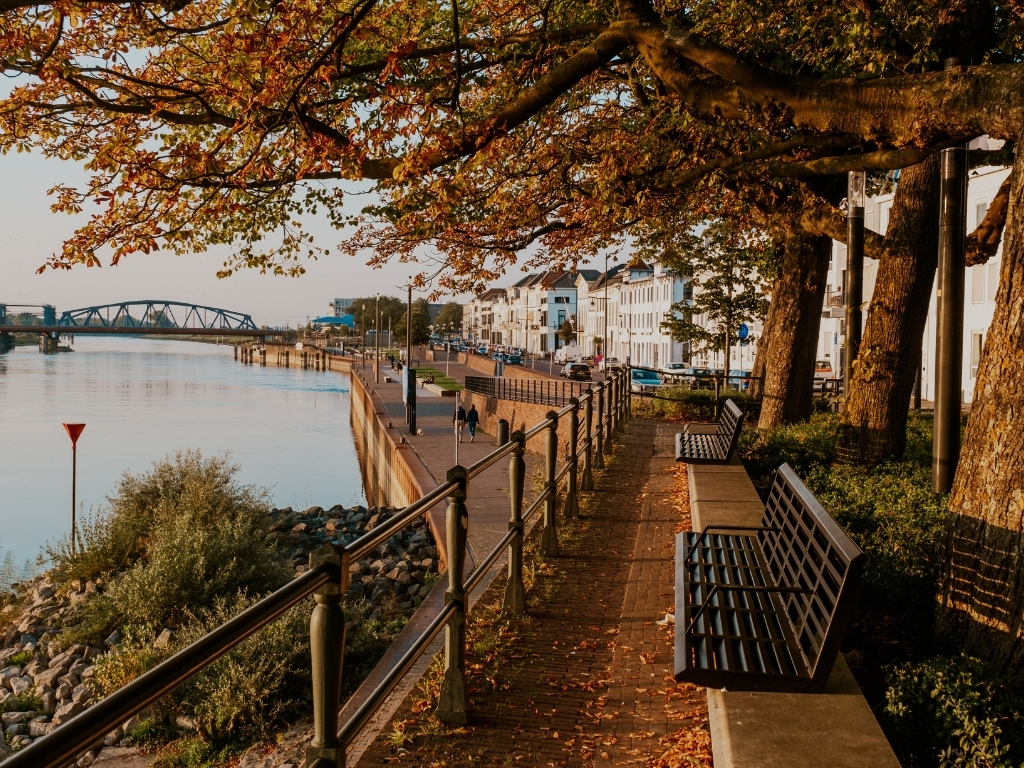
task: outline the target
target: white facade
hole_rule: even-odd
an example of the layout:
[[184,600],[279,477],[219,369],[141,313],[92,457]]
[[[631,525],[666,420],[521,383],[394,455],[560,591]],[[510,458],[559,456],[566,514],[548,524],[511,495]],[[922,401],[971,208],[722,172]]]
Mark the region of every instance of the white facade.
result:
[[[994,311],[1001,259],[1001,244],[998,253],[985,264],[968,268],[965,288],[962,392],[963,402],[972,400],[981,352]],[[845,331],[843,304],[843,290],[846,266],[846,245],[834,241],[817,353],[818,359],[829,360],[837,376],[841,375],[842,365],[841,347]],[[967,228],[970,232],[983,220],[988,207],[1010,170],[1004,167],[985,167],[971,171],[968,185]],[[922,350],[922,399],[932,400],[934,394],[936,334],[935,286],[933,286]],[[865,207],[865,227],[882,235],[886,232],[893,195],[888,194],[867,199]],[[864,289],[865,303],[863,315],[865,325],[870,311],[870,301],[876,281],[878,261],[865,258],[864,275]]]
[[[622,276],[618,336],[614,339],[613,354],[623,361],[628,360],[630,364],[660,369],[671,363],[688,363],[698,367],[724,368],[724,355],[720,350],[710,354],[696,354],[691,356],[688,344],[674,340],[662,326],[662,322],[672,311],[672,305],[684,301],[692,300],[694,291],[690,278],[676,275],[657,262],[643,269],[629,269]],[[740,347],[733,347],[731,369],[749,371],[753,367],[754,343]],[[760,335],[760,323],[751,328],[752,335]]]
[[348,298],[336,298],[329,303],[330,316],[337,317],[341,317],[346,314],[349,307],[354,303],[354,299]]
[[489,289],[466,304],[463,311],[462,333],[463,337],[479,344],[504,344],[501,327],[507,321],[508,309],[507,295],[505,289]]
[[564,345],[559,333],[564,321],[570,321],[577,330],[577,343],[579,343],[579,329],[577,318],[577,276],[596,277],[597,273],[591,270],[586,270],[576,274],[561,272],[550,272],[529,275],[506,289],[508,317],[500,326],[504,345],[525,349],[528,354],[545,355]]

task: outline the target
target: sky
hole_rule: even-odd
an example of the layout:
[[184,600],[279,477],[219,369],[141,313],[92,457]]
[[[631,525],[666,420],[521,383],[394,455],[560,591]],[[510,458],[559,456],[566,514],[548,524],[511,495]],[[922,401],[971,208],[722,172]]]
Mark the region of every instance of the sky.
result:
[[[414,265],[390,264],[379,270],[366,266],[367,257],[348,257],[334,251],[346,234],[332,229],[323,216],[318,220],[303,219],[320,244],[332,249],[331,255],[306,262],[307,274],[298,278],[262,275],[255,270],[241,270],[230,278],[218,279],[215,274],[224,259],[224,251],[182,256],[161,252],[131,255],[117,266],[36,272],[51,254],[59,252],[63,242],[90,213],[91,202],[79,217],[52,213],[48,189],[59,183],[83,186],[87,176],[80,165],[27,153],[0,155],[0,304],[54,304],[58,313],[76,308],[141,299],[180,301],[234,310],[251,315],[257,325],[295,325],[328,312],[328,303],[335,298],[355,298],[380,292],[404,297],[407,278],[418,271]],[[353,211],[367,205],[366,197],[352,198]],[[522,275],[509,274],[499,285],[508,285]],[[469,296],[457,296],[455,300],[466,301]]]

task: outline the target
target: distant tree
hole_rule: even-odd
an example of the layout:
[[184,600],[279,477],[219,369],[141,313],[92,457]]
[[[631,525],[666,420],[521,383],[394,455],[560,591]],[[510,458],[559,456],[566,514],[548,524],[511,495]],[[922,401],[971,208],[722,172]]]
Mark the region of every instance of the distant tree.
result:
[[[348,309],[347,314],[353,314],[356,332],[361,335],[375,328],[376,318],[377,297],[373,296],[355,299]],[[400,325],[404,329],[405,302],[397,297],[387,296],[380,296],[381,329],[386,331],[389,326],[389,319],[393,329]]]
[[[413,302],[412,327],[412,346],[424,344],[430,340],[430,309],[428,299],[421,298]],[[406,313],[403,313],[395,330],[396,339],[402,344],[406,344],[406,328],[407,320]]]
[[463,319],[463,306],[457,302],[452,301],[445,304],[442,308],[436,320],[437,324],[455,328],[461,328]]
[[665,262],[680,274],[691,275],[694,288],[692,300],[685,300],[672,305],[672,312],[661,324],[675,340],[689,344],[691,352],[706,354],[720,349],[728,360],[728,349],[739,340],[738,331],[741,324],[764,319],[768,304],[765,294],[771,263],[772,244],[769,239],[756,232],[737,232],[725,222],[713,224],[692,240],[683,250],[666,258]]
[[567,345],[576,341],[576,332],[573,323],[570,319],[566,319],[562,324],[559,330],[559,336],[564,344]]

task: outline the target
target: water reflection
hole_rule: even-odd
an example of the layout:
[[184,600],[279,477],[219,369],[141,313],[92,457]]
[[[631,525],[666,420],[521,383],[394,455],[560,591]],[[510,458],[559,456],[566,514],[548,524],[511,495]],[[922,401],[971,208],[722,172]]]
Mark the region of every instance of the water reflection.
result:
[[180,341],[91,337],[78,337],[73,354],[41,355],[35,347],[21,347],[0,356],[0,538],[19,560],[36,555],[43,541],[64,534],[70,525],[70,445],[61,422],[84,422],[88,425],[78,447],[78,500],[87,510],[102,505],[123,471],[141,472],[166,454],[189,447],[211,453],[230,452],[242,482],[269,487],[275,505],[303,508],[313,505],[354,504],[365,501],[349,418],[349,378],[339,373],[243,365],[233,360],[231,347]]

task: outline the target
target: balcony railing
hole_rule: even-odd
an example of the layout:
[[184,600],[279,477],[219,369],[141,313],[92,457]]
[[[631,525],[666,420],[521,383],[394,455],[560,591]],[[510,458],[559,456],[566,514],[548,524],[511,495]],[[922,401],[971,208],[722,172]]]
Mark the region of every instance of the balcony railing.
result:
[[829,308],[842,308],[844,305],[844,291],[837,291],[826,294],[826,306]]

